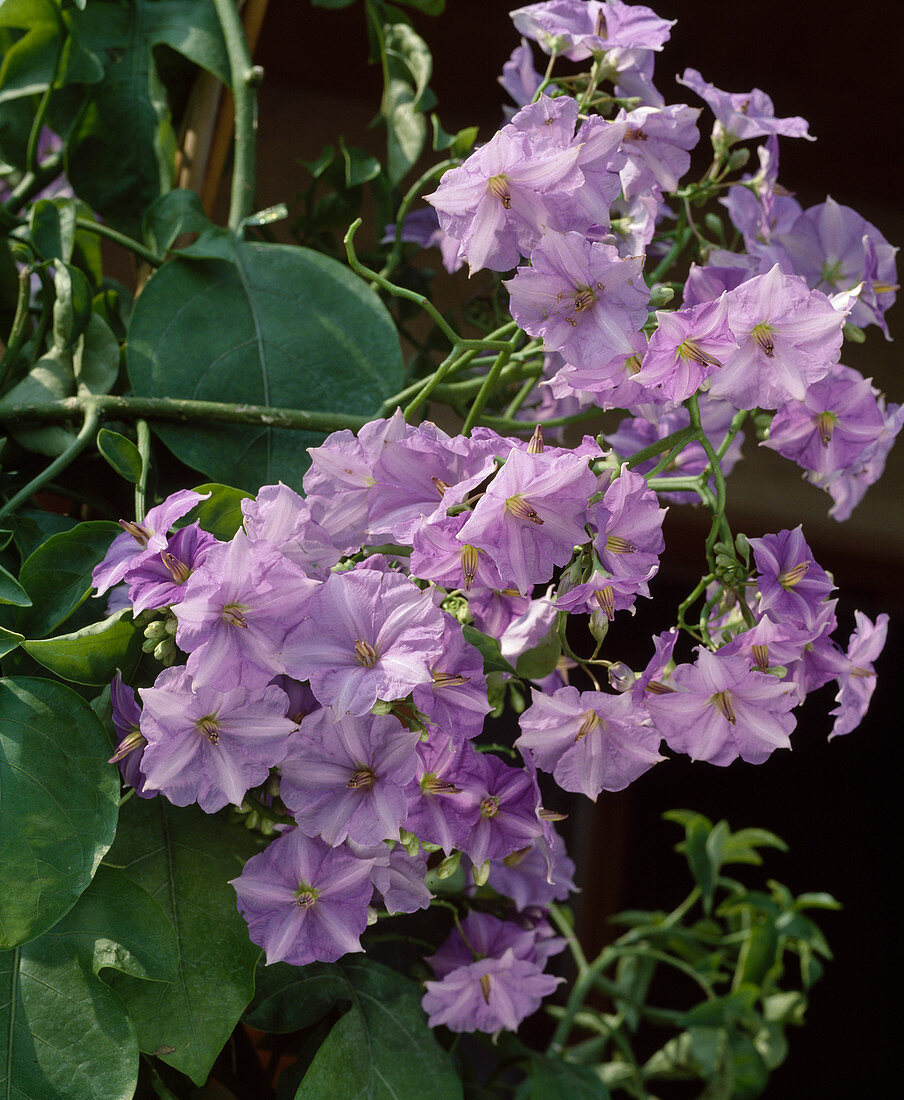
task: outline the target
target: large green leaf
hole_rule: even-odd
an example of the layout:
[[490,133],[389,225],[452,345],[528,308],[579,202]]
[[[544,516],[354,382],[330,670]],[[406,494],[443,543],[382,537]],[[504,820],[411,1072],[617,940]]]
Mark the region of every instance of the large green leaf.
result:
[[52,536],[32,553],[22,565],[19,581],[32,600],[32,607],[18,609],[15,625],[16,630],[33,639],[44,637],[65,621],[88,596],[92,590],[92,571],[104,557],[113,539],[122,532],[117,524],[107,521],[89,521]]
[[101,622],[91,624],[75,632],[44,639],[25,641],[23,647],[30,656],[59,677],[79,684],[94,685],[109,684],[118,668],[128,679],[141,659],[144,636],[132,620],[130,610],[124,608]]
[[72,906],[90,881],[115,835],[120,789],[118,771],[107,762],[111,745],[101,722],[87,704],[68,687],[48,680],[24,677],[0,680],[0,914],[0,948],[11,948],[40,934],[55,924]]
[[[139,396],[170,397],[254,404],[374,416],[384,400],[402,386],[402,362],[398,339],[391,318],[375,294],[338,262],[307,249],[279,245],[237,242],[224,234],[199,241],[185,252],[193,257],[169,261],[150,281],[135,304],[126,351],[127,370],[134,390]],[[211,478],[256,493],[261,485],[281,480],[297,489],[309,460],[305,449],[322,441],[322,435],[265,426],[255,427],[159,424],[154,428],[178,458]],[[207,258],[213,252],[229,260]]]
[[317,1052],[296,1095],[299,1100],[364,1100],[398,1100],[403,1097],[428,1097],[432,1100],[451,1100],[462,1096],[462,1086],[447,1056],[428,1027],[420,1002],[421,991],[417,984],[390,969],[367,958],[350,956],[335,964],[315,964],[300,968],[279,964],[262,971],[254,1008],[247,1018],[250,1025],[281,1033],[299,1029],[321,1018],[333,1005],[348,1004],[348,1010],[340,1017]]
[[116,842],[106,860],[151,894],[162,906],[176,931],[179,955],[178,975],[170,985],[156,987],[114,974],[109,982],[124,1002],[135,1025],[141,1050],[159,1056],[201,1085],[253,993],[255,965],[260,952],[249,940],[246,924],[238,913],[235,893],[227,881],[239,875],[244,860],[258,849],[249,831],[218,816],[204,814],[198,807],[176,808],[160,796],[151,800],[132,799],[123,806]]
[[214,5],[208,0],[93,0],[83,11],[71,13],[82,46],[104,59],[104,79],[92,89],[91,102],[74,135],[67,156],[67,174],[77,193],[110,223],[139,237],[143,212],[156,198],[171,188],[175,142],[165,90],[154,60],[154,47],[166,46],[228,83],[229,65]]
[[386,72],[381,112],[387,127],[387,153],[389,182],[394,185],[399,182],[413,166],[423,150],[427,133],[427,123],[424,112],[434,105],[435,101],[427,86],[432,72],[432,60],[428,47],[412,27],[402,22],[384,25],[384,40]]
[[59,53],[59,68],[56,74],[55,86],[77,83],[94,84],[103,78],[103,68],[97,56],[84,48],[73,25],[72,12],[61,13],[59,3],[54,0],[7,0],[0,7],[0,25],[21,28],[26,31],[4,54],[0,71],[0,103],[41,92],[49,86],[54,77]]
[[41,1100],[60,1096],[72,1100],[130,1100],[137,1082],[139,1049],[133,1026],[119,998],[97,977],[103,968],[112,968],[142,980],[167,980],[173,977],[178,963],[173,929],[157,902],[120,872],[101,865],[94,880],[67,916],[48,932],[20,948],[0,953],[0,1093],[5,1096]]

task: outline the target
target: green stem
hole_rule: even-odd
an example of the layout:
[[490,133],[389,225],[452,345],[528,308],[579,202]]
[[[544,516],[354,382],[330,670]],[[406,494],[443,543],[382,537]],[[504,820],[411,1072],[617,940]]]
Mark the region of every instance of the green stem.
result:
[[344,238],[348,262],[353,271],[394,296],[411,301],[426,311],[453,345],[460,343],[462,339],[448,324],[433,304],[425,296],[397,286],[361,263],[355,252],[353,242],[354,236],[362,223],[362,219],[358,218],[349,227]]
[[154,267],[160,267],[165,261],[165,257],[160,256],[132,238],[107,225],[99,223],[87,218],[80,217],[75,220],[77,228],[108,239],[129,250]]
[[373,418],[359,415],[180,399],[106,395],[89,395],[53,401],[14,405],[0,401],[0,422],[58,421],[72,419],[95,409],[101,417],[130,420],[142,418],[180,422],[209,421],[315,431],[327,433],[342,429],[357,431]]
[[15,315],[7,344],[0,361],[0,392],[4,389],[15,368],[18,357],[27,337],[27,328],[29,316],[30,280],[32,269],[30,265],[26,265],[19,274],[19,282]]
[[468,437],[489,397],[497,383],[499,376],[509,359],[511,352],[510,347],[500,351],[490,370],[485,377],[482,385],[474,399],[469,410],[464,424],[462,428],[462,435]]
[[421,174],[408,190],[400,203],[395,222],[395,238],[386,262],[380,272],[380,277],[387,278],[393,272],[398,265],[404,244],[402,237],[403,222],[411,205],[418,196],[425,184],[442,175],[448,169],[456,166],[458,161],[451,159],[447,159],[432,167]]
[[147,484],[150,462],[150,429],[148,423],[143,417],[136,421],[137,444],[141,460],[141,467],[139,479],[135,486],[135,516],[138,523],[142,522],[145,515]]
[[425,381],[421,383],[414,397],[404,409],[403,414],[406,420],[410,419],[427,399],[444,378],[460,365],[460,357],[456,345],[438,367]]
[[[536,422],[524,421],[489,415],[480,417],[481,424],[491,427],[500,432],[532,432],[536,426]],[[563,427],[598,419],[600,412],[596,407],[576,414],[548,419],[541,422],[543,428]]]
[[573,957],[579,974],[583,974],[588,970],[589,966],[582,947],[575,934],[571,924],[567,919],[561,907],[555,903],[551,903],[549,910],[549,915],[561,934],[565,938]]
[[89,406],[85,411],[83,424],[77,436],[65,451],[0,508],[0,519],[12,512],[21,504],[27,501],[58,473],[69,466],[87,445],[94,439],[100,420],[100,413],[98,409]]
[[232,0],[213,0],[228,54],[235,109],[235,129],[234,158],[228,224],[233,231],[240,231],[243,221],[253,212],[256,181],[256,89],[262,77],[262,70],[253,64],[236,2]]
[[696,437],[696,430],[692,427],[687,427],[677,430],[645,447],[631,455],[625,462],[630,469],[664,452],[677,447],[683,448],[689,442],[693,441]]

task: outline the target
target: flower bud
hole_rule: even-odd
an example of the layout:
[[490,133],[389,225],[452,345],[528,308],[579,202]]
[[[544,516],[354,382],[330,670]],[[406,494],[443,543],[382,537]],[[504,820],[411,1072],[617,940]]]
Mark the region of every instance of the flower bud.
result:
[[461,852],[456,850],[450,855],[443,859],[437,866],[435,870],[435,874],[436,878],[442,880],[451,877],[457,870],[459,866],[461,857]]
[[485,860],[481,865],[472,865],[472,875],[475,886],[481,887],[487,884],[490,872],[490,860]]

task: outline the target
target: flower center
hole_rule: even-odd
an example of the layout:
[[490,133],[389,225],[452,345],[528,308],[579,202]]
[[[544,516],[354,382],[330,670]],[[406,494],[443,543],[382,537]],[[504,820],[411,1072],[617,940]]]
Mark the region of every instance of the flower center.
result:
[[199,731],[206,736],[211,745],[217,745],[219,738],[219,730],[217,722],[217,716],[214,714],[202,717],[196,724]]
[[601,720],[596,712],[591,710],[586,712],[582,723],[575,738],[575,743],[583,739],[589,734],[599,727]]
[[605,547],[606,551],[611,553],[618,554],[632,553],[636,551],[636,546],[626,539],[620,536],[614,535],[607,535]]
[[346,788],[352,790],[357,790],[368,789],[373,786],[376,781],[376,776],[373,770],[366,766],[359,766],[346,783]]
[[188,565],[176,558],[170,553],[163,551],[161,555],[162,562],[177,584],[182,585],[188,578],[192,572]]
[[374,667],[378,658],[378,652],[369,642],[359,639],[354,642],[354,650],[356,659],[360,665],[369,669]]
[[477,573],[479,563],[478,558],[478,551],[470,545],[466,545],[461,552],[461,567],[466,591],[470,591]]
[[700,366],[707,366],[722,367],[721,361],[700,347],[696,341],[688,339],[678,346],[677,351],[678,355],[682,360],[695,362]]
[[149,540],[154,532],[136,522],[127,520],[119,519],[120,526],[138,542],[141,546],[146,547]]
[[778,580],[782,587],[786,589],[792,589],[803,579],[809,568],[810,561],[803,561],[778,576]]
[[508,185],[508,180],[503,174],[499,174],[490,178],[488,182],[488,187],[491,194],[501,202],[503,208],[507,210],[511,208],[511,197]]
[[297,906],[301,909],[308,909],[312,907],[319,896],[319,891],[303,881],[300,881],[295,893]]
[[597,296],[588,288],[582,288],[576,291],[574,299],[574,309],[576,313],[584,311],[590,308],[597,301]]
[[237,604],[229,604],[223,607],[222,618],[230,625],[241,628],[247,628],[247,623],[244,616],[247,607]]
[[480,813],[483,817],[492,818],[496,816],[498,812],[498,805],[499,799],[492,796],[487,796],[480,804]]
[[486,1004],[489,1004],[490,993],[491,989],[491,978],[489,974],[485,974],[480,977],[480,984],[482,995]]
[[827,410],[819,414],[816,420],[817,429],[822,446],[827,449],[832,438],[834,428],[837,422],[837,418],[834,413]]
[[607,585],[603,589],[594,591],[593,595],[595,600],[610,622],[614,619],[614,595],[611,585]]
[[508,498],[505,503],[505,509],[517,518],[542,526],[544,522],[535,509],[526,501],[522,495],[517,494]]
[[434,773],[427,773],[421,778],[420,785],[423,792],[430,794],[451,794],[460,792],[458,788],[450,782],[441,778]]
[[751,329],[751,335],[762,350],[767,358],[774,358],[774,350],[773,331],[768,322],[762,322]]
[[736,724],[736,717],[730,692],[726,690],[715,694],[710,698],[710,703],[715,703],[719,710],[728,721],[732,725]]
[[766,672],[769,666],[769,661],[768,646],[764,644],[754,644],[752,647],[752,653],[754,660],[755,668],[762,672]]

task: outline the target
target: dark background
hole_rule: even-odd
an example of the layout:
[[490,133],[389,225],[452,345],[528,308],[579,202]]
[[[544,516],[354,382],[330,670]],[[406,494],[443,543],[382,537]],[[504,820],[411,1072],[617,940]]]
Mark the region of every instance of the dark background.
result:
[[[872,710],[858,731],[827,745],[831,688],[809,700],[800,717],[793,753],[778,753],[759,769],[738,763],[726,769],[679,761],[662,764],[620,795],[603,795],[595,809],[587,803],[569,821],[584,891],[577,901],[583,936],[590,947],[610,935],[602,916],[623,907],[668,907],[687,892],[681,860],[669,852],[680,830],[659,820],[667,808],[693,808],[738,828],[754,825],[772,829],[791,844],[791,854],[769,853],[767,872],[796,892],[826,890],[846,906],[841,913],[817,915],[837,957],[812,993],[807,1027],[790,1033],[791,1055],[769,1085],[768,1097],[858,1097],[896,1094],[900,967],[898,890],[903,725],[899,697],[904,606],[901,443],[885,476],[844,526],[827,518],[828,497],[801,482],[796,467],[747,443],[743,465],[729,482],[729,516],[735,529],[758,535],[802,522],[815,555],[840,586],[839,637],[845,645],[856,607],[872,617],[887,610],[893,617]],[[668,101],[703,105],[671,78],[689,65],[726,92],[760,87],[773,97],[777,116],[804,115],[817,142],[781,140],[781,180],[806,205],[831,197],[860,211],[893,243],[904,240],[901,204],[901,47],[904,42],[904,7],[891,2],[844,8],[776,0],[720,5],[691,0],[653,4],[658,15],[679,20],[657,62],[656,83]],[[261,91],[259,206],[289,199],[306,179],[297,159],[311,159],[342,132],[349,142],[380,152],[384,135],[368,128],[380,98],[380,72],[367,64],[362,3],[337,12],[313,8],[306,0],[271,0],[256,56],[267,74]],[[486,140],[500,123],[503,94],[495,79],[518,40],[507,14],[510,4],[487,0],[450,0],[440,20],[414,16],[433,53],[437,109],[447,131],[479,122]],[[624,630],[612,629],[613,645],[640,645],[636,660],[645,663],[648,633],[660,629],[701,572],[703,518],[690,509],[672,508],[665,524],[669,563],[653,586],[654,603]],[[899,351],[872,327],[866,346],[846,349],[844,360],[875,379],[893,401],[904,400]],[[887,317],[894,333],[904,333],[900,303]],[[712,117],[705,110],[700,123],[705,136]]]

